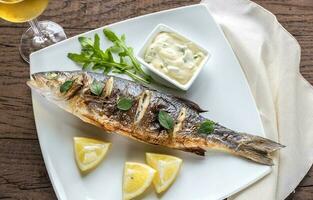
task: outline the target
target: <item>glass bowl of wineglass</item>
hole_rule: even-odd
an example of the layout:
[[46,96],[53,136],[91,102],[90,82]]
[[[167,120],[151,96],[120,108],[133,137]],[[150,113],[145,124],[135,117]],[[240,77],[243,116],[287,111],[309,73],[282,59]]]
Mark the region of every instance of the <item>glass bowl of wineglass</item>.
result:
[[23,59],[27,62],[29,62],[29,55],[33,52],[65,39],[67,38],[64,31],[61,26],[51,21],[40,21],[38,22],[36,18],[45,10],[48,4],[49,0],[0,0],[0,18],[10,22],[17,23],[29,22],[30,28],[24,32],[21,38],[19,49],[20,54]]

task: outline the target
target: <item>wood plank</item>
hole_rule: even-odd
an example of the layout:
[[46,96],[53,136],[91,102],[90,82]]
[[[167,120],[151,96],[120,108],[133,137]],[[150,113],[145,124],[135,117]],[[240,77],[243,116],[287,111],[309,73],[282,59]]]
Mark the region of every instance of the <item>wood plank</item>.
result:
[[[56,199],[43,162],[36,133],[29,90],[25,83],[29,76],[29,69],[27,64],[23,62],[19,56],[18,47],[20,36],[28,25],[26,24],[14,24],[0,20],[0,113],[0,199]],[[47,19],[62,24],[65,28],[67,35],[71,36],[108,24],[133,17],[157,11],[200,2],[196,0],[109,0],[105,1],[99,0],[81,0],[55,1],[50,1],[49,7],[39,19]],[[275,14],[284,27],[296,37],[302,48],[301,72],[308,81],[313,84],[313,0],[255,0],[261,5]],[[295,193],[291,195],[288,199],[299,200],[308,200],[312,199],[313,193],[313,167],[306,177],[300,184]]]
[[10,139],[0,138],[0,199],[56,199],[56,198],[46,171],[37,139]]

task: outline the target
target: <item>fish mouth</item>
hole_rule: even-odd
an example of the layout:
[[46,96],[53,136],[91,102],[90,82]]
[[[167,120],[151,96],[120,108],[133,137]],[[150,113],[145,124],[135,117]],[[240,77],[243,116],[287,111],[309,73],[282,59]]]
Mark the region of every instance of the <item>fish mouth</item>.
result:
[[29,79],[26,83],[31,89],[35,89],[38,88],[36,83],[36,79],[34,75],[31,75],[30,81]]
[[59,84],[61,79],[64,77],[64,79],[66,78],[66,74],[63,73],[58,71],[51,71],[47,72],[40,72],[31,74],[29,82],[28,80],[26,84],[33,88],[34,87],[42,88],[49,87],[56,84]]
[[39,77],[43,77],[38,75],[40,74],[36,73],[34,75],[33,73],[30,77],[30,81],[29,79],[26,83],[31,89],[35,89],[39,90],[37,89],[42,88],[43,84],[44,86],[45,81],[41,78]]
[[47,98],[51,100],[59,100],[61,99],[57,96],[52,93],[54,93],[51,89],[48,84],[49,79],[47,79],[46,74],[47,73],[41,72],[39,73],[35,73],[30,76],[30,80],[29,80],[25,83],[30,87],[32,91],[34,91],[42,96]]

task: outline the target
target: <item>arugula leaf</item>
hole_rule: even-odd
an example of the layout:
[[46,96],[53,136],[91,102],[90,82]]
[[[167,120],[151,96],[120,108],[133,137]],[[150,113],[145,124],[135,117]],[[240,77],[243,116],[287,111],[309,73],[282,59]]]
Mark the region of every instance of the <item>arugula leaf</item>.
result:
[[133,54],[133,49],[132,47],[128,47],[125,43],[126,37],[122,35],[121,39],[113,32],[112,31],[108,29],[104,29],[103,31],[105,35],[110,41],[114,42],[115,47],[116,46],[118,46],[124,51],[120,53],[119,52],[119,56],[126,57],[124,56],[128,56],[130,59],[135,71],[139,74],[141,74],[148,82],[152,81],[152,77],[146,74],[142,69],[139,62],[135,57]]
[[120,57],[126,57],[127,56],[127,52],[123,51],[118,54]]
[[101,50],[100,47],[100,39],[98,34],[95,34],[94,39],[94,45],[93,45],[96,50],[100,51]]
[[133,52],[134,52],[132,47],[128,47],[127,49],[129,53],[133,54]]
[[[104,29],[103,32],[107,39],[114,44],[103,51],[100,46],[100,38],[98,34],[95,34],[93,40],[89,38],[83,37],[79,37],[78,39],[81,45],[81,53],[68,53],[68,58],[82,66],[83,70],[100,70],[104,73],[107,74],[111,72],[114,73],[125,74],[127,75],[136,81],[142,82],[148,84],[152,81],[152,78],[143,71],[139,63],[133,54],[133,49],[127,46],[125,42],[127,37],[123,34],[120,38],[112,31],[108,29]],[[118,61],[114,61],[115,55],[119,57]]]
[[88,58],[81,54],[72,53],[68,53],[68,58],[69,58],[75,62],[80,63],[84,63],[89,61],[89,58]]
[[108,37],[106,38],[112,42],[118,41],[119,39],[117,35],[112,31],[108,29],[104,29],[103,31],[105,36]]
[[79,37],[78,39],[82,47],[88,47],[93,46],[93,43],[91,39],[84,37]]
[[74,82],[73,80],[68,80],[64,82],[60,87],[60,92],[63,93],[68,91],[72,86]]
[[210,134],[214,131],[214,127],[215,123],[214,122],[209,120],[205,120],[205,121],[201,123],[199,129],[198,128],[198,133],[206,134]]
[[111,51],[109,50],[111,49],[107,49],[105,52],[105,53],[107,57],[108,61],[113,62],[114,62],[114,59]]
[[119,110],[127,111],[128,110],[132,107],[133,103],[133,101],[131,99],[123,97],[124,98],[121,98],[118,100],[117,107]]
[[160,112],[159,110],[158,119],[158,120],[162,127],[165,127],[163,128],[170,130],[168,129],[172,129],[174,125],[174,121],[172,117],[166,112],[161,110]]
[[124,43],[126,40],[126,35],[124,34],[122,34],[121,39]]
[[120,57],[120,63],[127,64],[127,63],[124,57]]
[[97,96],[100,96],[101,95],[103,90],[104,84],[98,81],[94,80],[90,87],[90,89],[91,93],[92,93]]
[[113,53],[118,53],[122,51],[122,49],[118,46],[115,45],[110,47],[110,51]]
[[86,69],[93,68],[94,67],[94,63],[92,62],[85,62],[87,63],[83,64],[83,68],[82,66],[83,70],[88,70]]
[[104,66],[103,73],[107,75],[111,70],[112,72],[112,67],[110,66],[106,66],[105,68]]

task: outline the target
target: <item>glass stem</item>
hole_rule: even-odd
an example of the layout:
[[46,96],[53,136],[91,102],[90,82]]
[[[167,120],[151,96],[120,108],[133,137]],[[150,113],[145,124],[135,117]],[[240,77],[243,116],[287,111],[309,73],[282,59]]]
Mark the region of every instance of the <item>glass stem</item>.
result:
[[34,35],[38,36],[43,38],[44,36],[40,30],[40,29],[37,19],[33,19],[33,20],[28,21],[34,33]]
[[30,25],[33,32],[34,36],[32,40],[33,45],[34,49],[38,49],[37,50],[45,47],[48,46],[53,43],[49,37],[43,33],[41,29],[37,20],[38,19],[35,19],[28,21]]

